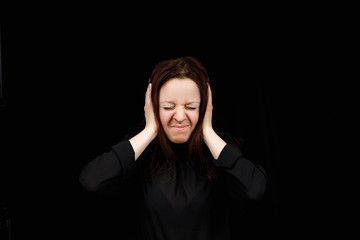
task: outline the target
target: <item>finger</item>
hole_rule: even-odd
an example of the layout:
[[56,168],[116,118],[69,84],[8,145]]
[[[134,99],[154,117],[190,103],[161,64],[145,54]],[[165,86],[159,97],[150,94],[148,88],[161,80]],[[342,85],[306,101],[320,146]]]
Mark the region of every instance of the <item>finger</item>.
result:
[[152,87],[151,83],[149,83],[148,90],[148,96],[149,104],[151,101],[151,91]]
[[212,104],[212,92],[210,86],[210,84],[208,84],[208,104]]
[[148,105],[152,104],[151,103],[151,90],[152,88],[151,83],[149,83],[146,94],[145,104]]

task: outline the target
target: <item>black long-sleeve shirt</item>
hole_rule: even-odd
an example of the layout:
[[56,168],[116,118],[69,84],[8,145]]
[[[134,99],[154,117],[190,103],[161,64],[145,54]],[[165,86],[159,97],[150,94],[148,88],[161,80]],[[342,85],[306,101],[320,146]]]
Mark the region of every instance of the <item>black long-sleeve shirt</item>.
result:
[[101,154],[83,167],[80,176],[80,181],[85,190],[99,192],[105,189],[122,193],[121,185],[115,183],[125,180],[133,181],[137,189],[139,222],[138,240],[226,240],[230,239],[228,216],[230,199],[240,204],[244,202],[261,200],[266,188],[267,177],[264,169],[260,166],[253,163],[245,158],[233,142],[228,142],[217,159],[208,159],[215,165],[218,177],[214,182],[201,175],[185,161],[186,144],[172,144],[177,159],[173,178],[169,181],[164,181],[169,175],[163,174],[149,180],[143,170],[147,167],[146,163],[151,158],[153,149],[151,143],[135,162],[134,151],[128,140],[124,140],[111,147],[111,151]]

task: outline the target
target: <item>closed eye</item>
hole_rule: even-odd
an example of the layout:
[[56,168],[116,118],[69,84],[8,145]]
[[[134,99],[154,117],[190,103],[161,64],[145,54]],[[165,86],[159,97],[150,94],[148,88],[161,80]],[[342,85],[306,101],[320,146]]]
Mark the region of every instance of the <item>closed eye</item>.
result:
[[[161,106],[161,108],[167,111],[174,110],[175,108],[175,106]],[[192,106],[185,106],[185,109],[191,111],[193,111],[197,109],[198,108],[200,107]]]

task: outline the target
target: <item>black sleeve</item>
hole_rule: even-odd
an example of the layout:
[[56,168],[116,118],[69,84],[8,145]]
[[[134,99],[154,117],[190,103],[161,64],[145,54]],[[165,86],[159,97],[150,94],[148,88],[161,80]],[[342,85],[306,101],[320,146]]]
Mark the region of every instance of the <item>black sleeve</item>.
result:
[[111,147],[111,150],[100,155],[82,167],[79,178],[80,183],[85,190],[93,192],[103,192],[101,191],[109,192],[116,191],[119,183],[123,180],[129,178],[135,170],[135,166],[134,151],[129,141],[130,140],[123,140],[115,145]]
[[221,171],[224,181],[229,192],[231,196],[238,199],[259,200],[262,198],[265,192],[267,183],[267,176],[264,168],[259,165],[255,164],[244,157],[240,149],[232,142],[227,142],[227,145],[224,147],[217,160],[213,160],[216,167]]

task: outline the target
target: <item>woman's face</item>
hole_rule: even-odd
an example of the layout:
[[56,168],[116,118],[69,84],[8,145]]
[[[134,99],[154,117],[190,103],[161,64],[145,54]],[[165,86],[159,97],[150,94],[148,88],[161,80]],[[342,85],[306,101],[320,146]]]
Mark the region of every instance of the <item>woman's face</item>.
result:
[[199,117],[199,110],[201,98],[199,90],[196,84],[193,80],[187,78],[183,79],[174,78],[166,82],[160,89],[159,102],[160,109],[159,110],[159,115],[162,126],[169,140],[175,143],[184,143],[188,140],[198,121]]

